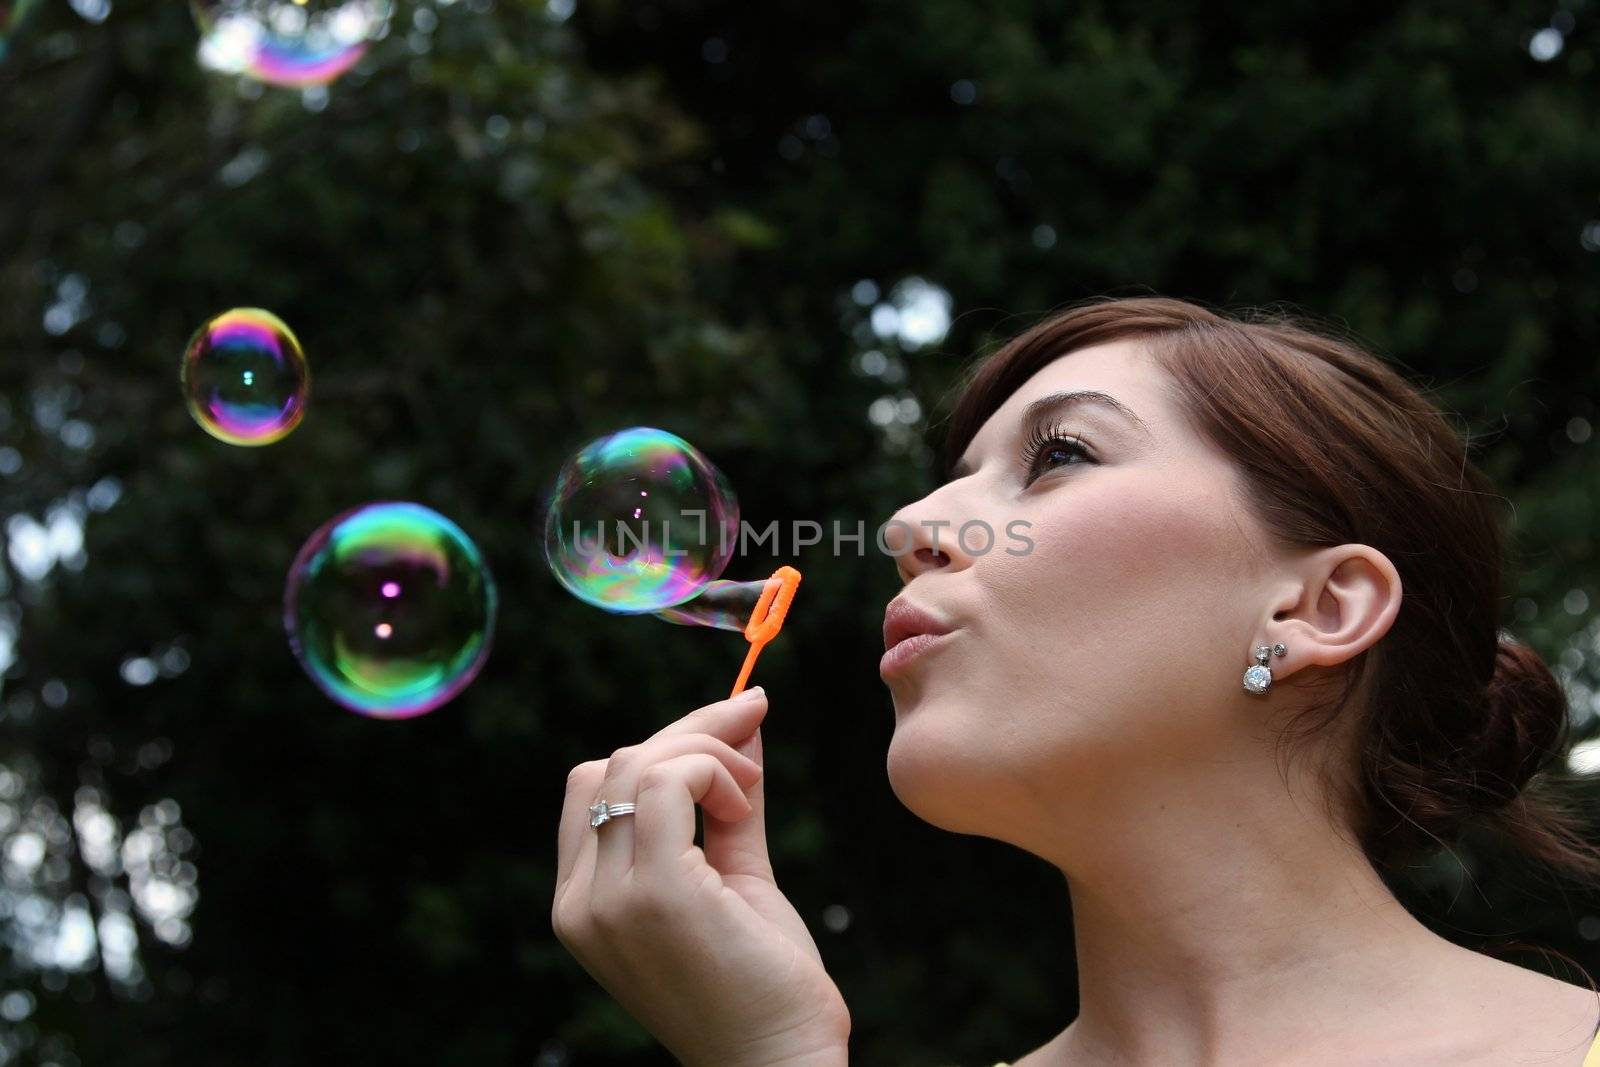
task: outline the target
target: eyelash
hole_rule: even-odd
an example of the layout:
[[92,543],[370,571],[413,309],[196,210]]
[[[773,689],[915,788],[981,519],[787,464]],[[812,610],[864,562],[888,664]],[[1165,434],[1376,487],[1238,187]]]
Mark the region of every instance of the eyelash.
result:
[[1038,476],[1035,467],[1040,457],[1050,451],[1064,450],[1082,457],[1089,462],[1093,462],[1079,439],[1060,428],[1044,429],[1036,426],[1024,450],[1024,467],[1027,478],[1025,484],[1031,484]]

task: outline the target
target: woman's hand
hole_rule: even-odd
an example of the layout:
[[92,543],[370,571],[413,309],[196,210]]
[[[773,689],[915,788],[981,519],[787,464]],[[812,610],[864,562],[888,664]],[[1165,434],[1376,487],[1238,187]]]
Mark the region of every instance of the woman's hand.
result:
[[[617,750],[609,759],[583,763],[570,771],[559,831],[558,873],[552,918],[556,936],[607,991],[687,1067],[774,1067],[785,1064],[845,1064],[851,1022],[844,1000],[827,973],[805,923],[775,883],[766,845],[760,725],[768,707],[764,692],[755,689],[695,710],[638,745]],[[637,812],[591,827],[588,807],[597,801],[637,803]],[[694,844],[697,802],[704,809],[704,850]]]

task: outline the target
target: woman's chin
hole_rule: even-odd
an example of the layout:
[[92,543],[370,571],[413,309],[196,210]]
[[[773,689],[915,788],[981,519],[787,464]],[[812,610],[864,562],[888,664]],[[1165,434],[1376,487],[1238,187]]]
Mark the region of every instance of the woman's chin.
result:
[[898,720],[886,757],[886,770],[891,790],[904,807],[929,824],[957,833],[978,832],[964,824],[963,815],[972,815],[972,805],[963,802],[963,797],[970,797],[972,790],[964,787],[964,772],[972,769],[973,752],[954,731],[923,727],[932,726],[931,717],[920,720]]

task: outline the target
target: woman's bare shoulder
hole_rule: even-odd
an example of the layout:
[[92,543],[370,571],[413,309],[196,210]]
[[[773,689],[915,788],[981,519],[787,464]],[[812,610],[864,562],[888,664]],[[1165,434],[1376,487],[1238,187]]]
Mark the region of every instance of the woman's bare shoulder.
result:
[[[1395,1018],[1393,1026],[1383,1027],[1372,1046],[1341,1049],[1339,1054],[1365,1062],[1449,1063],[1456,1067],[1498,1065],[1510,1062],[1535,1063],[1556,1067],[1583,1067],[1586,1055],[1600,1029],[1600,993],[1586,986],[1560,980],[1518,965],[1464,949],[1455,957],[1452,979],[1437,986],[1432,1013],[1425,1024]],[[996,1061],[991,1067],[1028,1067],[1030,1062],[1048,1062],[1050,1050],[1064,1035],[1015,1061]]]
[[1479,955],[1476,966],[1466,975],[1459,1007],[1465,1020],[1464,1029],[1490,1058],[1484,1062],[1512,1062],[1492,1057],[1514,1057],[1519,1062],[1537,1062],[1563,1067],[1580,1067],[1600,1025],[1600,994],[1587,986],[1564,981],[1509,962]]

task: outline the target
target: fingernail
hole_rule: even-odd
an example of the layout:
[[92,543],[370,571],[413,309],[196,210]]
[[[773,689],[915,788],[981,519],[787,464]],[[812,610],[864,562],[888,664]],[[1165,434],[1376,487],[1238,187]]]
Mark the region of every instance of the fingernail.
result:
[[735,698],[736,700],[747,701],[758,699],[764,695],[764,689],[760,685],[743,691]]

